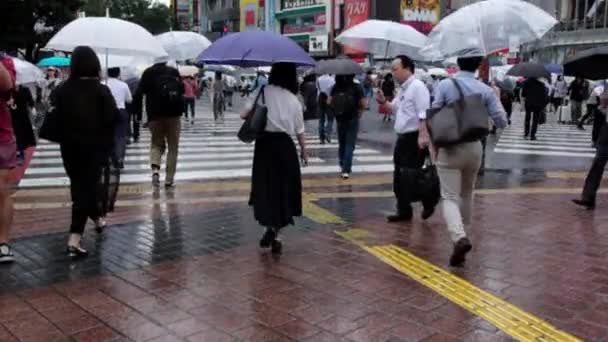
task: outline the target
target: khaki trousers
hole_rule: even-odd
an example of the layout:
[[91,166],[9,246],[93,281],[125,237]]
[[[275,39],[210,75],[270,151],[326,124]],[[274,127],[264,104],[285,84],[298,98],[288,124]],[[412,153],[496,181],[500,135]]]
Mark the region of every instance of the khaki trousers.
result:
[[149,128],[151,132],[150,164],[154,167],[160,168],[162,162],[162,158],[167,145],[168,149],[166,168],[166,177],[165,182],[172,183],[175,175],[178,155],[180,134],[181,129],[180,122],[180,117],[172,117],[168,118],[162,118],[149,122]]
[[436,164],[441,185],[441,193],[443,208],[443,215],[452,240],[456,242],[460,239],[467,236],[464,228],[464,224],[470,224],[471,220],[473,200],[473,192],[478,171],[481,165],[482,157],[482,146],[481,142],[477,141],[457,145],[439,149]]

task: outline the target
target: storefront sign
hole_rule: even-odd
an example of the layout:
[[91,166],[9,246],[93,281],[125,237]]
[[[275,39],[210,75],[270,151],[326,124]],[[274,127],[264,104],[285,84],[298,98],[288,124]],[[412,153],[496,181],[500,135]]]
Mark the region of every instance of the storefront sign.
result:
[[[344,0],[344,9],[345,21],[344,30],[345,30],[365,21],[369,18],[370,10],[370,0]],[[363,52],[344,46],[344,53],[348,55],[355,54],[362,54]]]
[[309,15],[305,16],[284,19],[282,22],[282,33],[285,34],[309,33],[312,32],[326,32],[325,23],[317,25],[318,19],[317,15]]
[[328,50],[328,44],[329,40],[327,35],[319,35],[315,36],[310,36],[309,41],[309,52],[314,53],[327,52]]
[[315,25],[320,26],[326,25],[326,13],[319,13],[315,14]]
[[316,5],[323,4],[323,0],[281,0],[281,9],[285,10],[286,9],[291,9]]
[[413,27],[424,34],[428,34],[439,21],[441,12],[440,4],[440,0],[401,0],[402,23],[407,24]]

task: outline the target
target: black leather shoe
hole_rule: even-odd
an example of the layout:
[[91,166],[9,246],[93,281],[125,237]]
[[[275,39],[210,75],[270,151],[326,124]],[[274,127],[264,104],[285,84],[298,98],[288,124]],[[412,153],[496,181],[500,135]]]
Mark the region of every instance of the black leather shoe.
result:
[[421,216],[423,220],[427,220],[429,218],[434,214],[435,208],[436,207],[431,207],[433,208],[424,208]]
[[594,203],[590,201],[581,200],[577,199],[573,199],[572,202],[580,206],[582,206],[586,208],[588,210],[593,210],[595,207],[595,203]]
[[412,219],[412,214],[408,215],[394,214],[396,215],[391,215],[387,216],[387,222],[392,223],[398,222],[402,222],[411,221]]
[[466,259],[466,254],[471,251],[472,245],[468,238],[464,237],[459,240],[455,243],[453,253],[449,261],[450,266],[455,267],[459,267],[463,265]]

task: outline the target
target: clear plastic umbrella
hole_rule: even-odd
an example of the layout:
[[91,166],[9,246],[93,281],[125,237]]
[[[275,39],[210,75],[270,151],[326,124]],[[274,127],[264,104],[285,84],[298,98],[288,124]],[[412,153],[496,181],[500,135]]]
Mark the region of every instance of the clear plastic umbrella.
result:
[[486,0],[466,6],[447,16],[430,32],[424,48],[420,50],[421,54],[429,60],[441,60],[454,56],[485,56],[494,51],[529,42],[540,38],[556,24],[557,20],[540,8],[528,2],[517,0]]
[[391,21],[377,20],[367,20],[345,31],[334,40],[339,43],[364,52],[387,57],[391,57],[400,54],[406,54],[413,58],[417,59],[419,49],[423,47],[426,40],[426,36],[419,32],[411,26]]
[[77,19],[71,22],[64,27],[50,39],[45,48],[63,51],[72,51],[78,46],[84,45],[89,46],[97,52],[107,56],[113,55],[150,57],[158,60],[167,60],[168,55],[158,40],[144,28],[136,24],[119,19],[106,17],[88,17]]
[[173,31],[165,33],[156,36],[156,38],[162,45],[172,59],[179,61],[191,60],[197,58],[205,49],[211,45],[211,42],[205,37],[195,32],[181,31]]
[[45,76],[41,69],[34,65],[30,63],[20,59],[16,58],[12,58],[15,66],[16,72],[16,84],[25,84],[36,83],[43,80]]

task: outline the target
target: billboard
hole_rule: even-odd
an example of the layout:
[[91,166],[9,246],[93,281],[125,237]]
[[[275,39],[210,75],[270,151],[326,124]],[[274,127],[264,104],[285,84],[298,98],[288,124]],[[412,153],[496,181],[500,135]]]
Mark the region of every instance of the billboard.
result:
[[401,5],[400,9],[402,14],[401,21],[402,23],[407,24],[413,27],[424,34],[428,34],[439,21],[441,13],[441,5],[439,0],[401,0]]
[[[344,0],[344,30],[345,30],[365,21],[369,18],[370,12],[370,0]],[[359,55],[365,53],[345,46],[343,48],[344,53],[348,55]]]
[[241,32],[258,28],[259,9],[259,0],[240,0],[240,30]]

